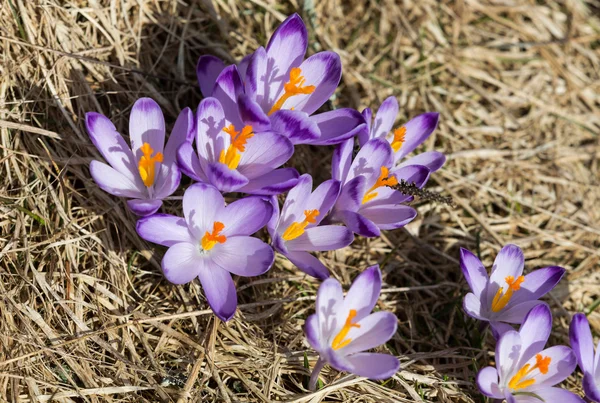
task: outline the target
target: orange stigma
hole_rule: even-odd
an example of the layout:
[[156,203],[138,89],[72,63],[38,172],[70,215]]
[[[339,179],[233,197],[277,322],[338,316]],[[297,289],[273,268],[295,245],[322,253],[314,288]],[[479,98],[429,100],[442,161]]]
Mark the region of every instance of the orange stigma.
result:
[[511,298],[514,292],[519,290],[521,286],[525,279],[524,276],[520,276],[516,279],[512,276],[506,276],[505,280],[508,286],[507,290],[504,294],[504,288],[500,287],[493,299],[491,308],[493,312],[499,312],[507,305]]
[[357,316],[357,310],[351,309],[349,313],[345,323],[343,327],[340,331],[335,337],[332,343],[332,348],[335,350],[341,349],[351,343],[352,339],[350,338],[346,339],[346,337],[352,328],[360,328],[360,325],[352,322],[352,320]]
[[393,186],[398,184],[397,179],[393,176],[389,176],[389,169],[383,165],[380,169],[380,175],[376,182],[365,194],[362,201],[362,205],[372,200],[377,197],[378,193],[374,191],[380,187],[385,186]]
[[285,231],[281,237],[286,241],[292,240],[298,237],[304,233],[307,226],[312,223],[316,223],[316,217],[320,214],[319,210],[314,209],[314,210],[304,210],[305,219],[301,222],[293,222]]
[[529,376],[534,370],[538,369],[541,374],[546,374],[549,370],[549,366],[551,362],[551,357],[545,357],[540,354],[536,354],[536,363],[532,368],[530,364],[526,364],[509,380],[508,386],[514,391],[528,387],[535,384],[536,380],[532,377],[527,379],[522,379]]
[[223,223],[215,221],[213,225],[213,229],[212,233],[206,231],[204,236],[202,237],[201,242],[202,249],[206,251],[211,250],[217,243],[221,243],[221,244],[225,243],[227,239],[225,235],[219,235],[220,233],[225,227]]
[[402,146],[405,141],[406,128],[403,126],[393,131],[394,137],[391,146],[394,152],[398,152]]
[[138,170],[141,178],[145,186],[148,187],[152,186],[154,184],[155,176],[155,171],[156,163],[163,163],[163,154],[159,152],[152,157],[154,151],[148,142],[144,142],[140,149],[143,154],[138,163]]
[[277,111],[281,109],[286,100],[293,96],[301,94],[310,94],[314,92],[316,88],[314,85],[303,86],[305,82],[305,78],[301,74],[303,73],[299,67],[291,68],[290,74],[290,78],[288,82],[284,84],[284,93],[276,102],[268,113],[270,115]]
[[234,124],[229,125],[222,130],[231,136],[231,141],[227,150],[222,150],[218,161],[226,165],[231,169],[235,169],[238,167],[241,157],[241,153],[245,152],[245,146],[248,140],[254,136],[253,130],[252,126],[247,125],[242,128],[241,132],[235,130]]

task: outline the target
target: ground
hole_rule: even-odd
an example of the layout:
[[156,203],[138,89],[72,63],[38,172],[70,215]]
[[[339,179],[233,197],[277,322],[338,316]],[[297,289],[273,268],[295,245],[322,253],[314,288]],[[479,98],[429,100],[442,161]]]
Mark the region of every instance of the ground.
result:
[[[494,340],[462,312],[462,298],[468,290],[458,264],[459,246],[478,253],[488,268],[502,245],[513,242],[525,250],[527,271],[547,265],[565,266],[568,275],[546,299],[554,314],[553,344],[568,344],[568,326],[573,312],[587,312],[595,332],[600,331],[600,315],[593,311],[600,303],[600,141],[600,21],[598,0],[397,1],[393,0],[248,0],[119,0],[7,0],[0,2],[0,296],[0,402],[210,402],[484,402],[473,381],[477,369],[493,362]],[[182,107],[196,107],[201,97],[195,81],[195,63],[201,54],[214,54],[232,63],[264,43],[279,23],[294,11],[306,20],[310,34],[309,53],[329,49],[341,54],[344,79],[328,107],[376,108],[385,97],[396,95],[401,107],[398,124],[424,111],[440,112],[440,126],[421,149],[445,151],[449,161],[430,181],[429,189],[454,198],[455,206],[417,200],[418,218],[403,230],[385,232],[380,239],[357,239],[349,249],[319,255],[345,287],[370,264],[381,264],[385,287],[378,307],[398,315],[398,332],[382,350],[398,355],[403,369],[387,382],[368,381],[327,368],[322,373],[324,387],[312,395],[304,388],[316,357],[303,338],[302,325],[312,311],[318,283],[279,257],[270,273],[259,278],[237,279],[240,308],[231,322],[220,323],[211,313],[198,283],[175,287],[163,279],[158,266],[165,249],[143,242],[135,233],[136,218],[122,201],[99,190],[89,176],[89,162],[101,158],[89,140],[82,120],[86,111],[104,112],[126,135],[130,108],[136,99],[145,95],[159,101],[171,126]],[[321,181],[328,178],[332,148],[300,146],[291,164]],[[562,386],[581,394],[578,372]],[[169,201],[164,211],[180,214],[179,201]]]

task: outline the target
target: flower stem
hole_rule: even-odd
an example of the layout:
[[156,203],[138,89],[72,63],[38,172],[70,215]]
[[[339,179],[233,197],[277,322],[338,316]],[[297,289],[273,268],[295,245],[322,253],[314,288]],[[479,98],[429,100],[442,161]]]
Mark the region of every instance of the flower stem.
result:
[[326,363],[320,356],[312,371],[308,386],[309,391],[315,391],[318,380],[319,375],[321,371]]

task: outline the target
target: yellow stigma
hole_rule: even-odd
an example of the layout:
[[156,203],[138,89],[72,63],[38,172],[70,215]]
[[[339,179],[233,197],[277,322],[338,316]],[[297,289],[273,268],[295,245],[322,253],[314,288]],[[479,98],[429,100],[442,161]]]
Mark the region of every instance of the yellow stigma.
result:
[[281,237],[286,241],[292,240],[298,237],[304,233],[307,226],[312,223],[316,223],[316,217],[321,213],[317,209],[312,210],[304,210],[305,219],[301,222],[293,222],[285,231]]
[[236,131],[234,125],[232,124],[222,130],[229,134],[231,138],[230,144],[227,150],[221,150],[219,161],[220,162],[226,165],[231,169],[235,169],[238,167],[241,157],[241,153],[245,151],[245,146],[248,140],[254,136],[253,130],[252,126],[247,125],[242,128],[241,132]]
[[219,235],[220,233],[225,227],[223,223],[216,221],[213,225],[213,229],[212,233],[206,231],[204,236],[202,237],[201,242],[202,249],[207,251],[212,249],[217,243],[221,243],[221,244],[225,243],[227,239],[225,235]]
[[349,313],[345,323],[343,327],[333,340],[332,344],[332,348],[335,350],[341,349],[351,343],[352,339],[351,338],[345,339],[351,329],[352,328],[360,328],[360,325],[352,322],[352,320],[357,316],[357,310],[351,309]]
[[291,68],[289,81],[284,84],[284,93],[277,101],[273,106],[267,115],[270,115],[277,111],[281,109],[286,100],[295,95],[304,94],[310,94],[314,92],[316,88],[314,85],[303,86],[305,82],[305,78],[301,74],[303,73],[299,67]]
[[393,131],[394,137],[391,146],[394,152],[398,152],[402,146],[405,141],[406,128],[403,126]]
[[152,156],[154,151],[148,142],[144,142],[140,149],[143,154],[138,163],[138,170],[141,178],[145,186],[148,187],[152,186],[154,184],[155,176],[155,167],[156,163],[163,163],[163,154],[159,152]]
[[397,179],[393,176],[389,176],[389,171],[387,167],[383,166],[380,169],[380,175],[376,182],[365,194],[362,201],[362,205],[372,200],[377,197],[378,193],[374,191],[380,187],[385,186],[393,186],[398,184]]
[[512,276],[506,276],[505,280],[508,286],[506,293],[504,293],[504,288],[500,287],[493,299],[491,308],[493,312],[499,312],[507,305],[511,298],[514,292],[519,290],[521,286],[525,279],[524,276],[520,276],[516,279]]
[[548,372],[551,361],[551,357],[545,357],[540,354],[536,354],[536,364],[530,368],[530,364],[525,364],[510,380],[508,385],[511,390],[515,391],[529,387],[535,383],[534,377],[527,379],[522,379],[528,376],[537,368],[541,374],[545,374]]

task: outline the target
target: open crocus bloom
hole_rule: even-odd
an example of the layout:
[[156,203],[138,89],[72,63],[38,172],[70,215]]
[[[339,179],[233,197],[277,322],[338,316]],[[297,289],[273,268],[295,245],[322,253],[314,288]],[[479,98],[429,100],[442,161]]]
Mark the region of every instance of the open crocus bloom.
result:
[[199,278],[210,306],[217,316],[224,321],[231,319],[237,307],[237,296],[231,273],[242,276],[255,276],[265,273],[271,266],[274,260],[274,253],[271,247],[259,239],[249,236],[265,226],[272,214],[272,208],[269,202],[259,197],[248,197],[233,202],[226,206],[221,193],[211,185],[197,182],[185,191],[183,199],[184,218],[170,215],[160,214],[140,219],[137,224],[137,232],[145,240],[165,246],[169,248],[163,258],[162,263],[163,274],[171,283],[182,284],[192,281],[195,277]]
[[368,268],[355,279],[345,298],[340,283],[332,278],[325,280],[318,289],[316,304],[316,313],[306,319],[305,332],[309,345],[319,353],[319,359],[312,373],[309,389],[314,389],[321,369],[327,363],[339,371],[344,371],[374,379],[383,379],[391,377],[399,370],[400,364],[397,358],[389,354],[363,352],[386,343],[396,333],[397,319],[392,313],[383,311],[371,313],[379,297],[382,281],[379,266],[375,265]]
[[307,174],[301,176],[297,185],[289,192],[285,201],[280,216],[278,201],[273,197],[274,215],[268,227],[275,249],[286,257],[299,268],[309,275],[322,279],[329,277],[329,271],[316,257],[310,254],[311,251],[324,251],[340,249],[351,244],[354,238],[352,231],[343,226],[333,225],[319,225],[332,207],[336,200],[339,193],[340,185],[339,181],[333,180],[325,181],[312,192],[312,177]]
[[578,364],[584,375],[583,382],[583,388],[587,397],[591,400],[596,402],[600,402],[600,354],[598,354],[599,348],[594,354],[594,345],[589,322],[584,314],[579,313],[573,316],[570,328],[570,342],[576,356]]
[[205,97],[216,97],[224,106],[227,118],[232,121],[236,118],[229,116],[237,113],[235,105],[243,93],[245,96],[239,112],[249,111],[269,125],[268,129],[285,135],[295,144],[306,144],[323,145],[336,144],[353,137],[364,129],[365,123],[363,116],[353,109],[345,108],[310,116],[322,106],[335,91],[341,78],[341,64],[338,54],[328,51],[320,52],[304,60],[308,43],[307,30],[302,20],[297,14],[293,14],[284,21],[273,34],[266,48],[261,47],[241,61],[239,66],[227,66],[218,58],[208,55],[200,57],[197,67],[197,75],[201,90]]
[[112,195],[126,197],[129,208],[137,215],[146,216],[154,213],[162,206],[162,200],[173,193],[179,185],[181,174],[176,162],[176,152],[179,146],[193,136],[193,114],[189,108],[183,109],[165,146],[165,124],[162,112],[158,104],[150,98],[141,98],[135,102],[130,115],[129,130],[131,149],[110,120],[102,114],[91,112],[86,113],[86,128],[93,143],[100,152],[108,164],[93,160],[90,165],[90,174],[99,187]]
[[423,143],[433,132],[436,128],[439,120],[439,114],[432,112],[422,114],[417,116],[402,126],[392,130],[399,109],[397,100],[393,96],[387,98],[381,105],[373,121],[371,108],[366,108],[362,113],[366,122],[367,127],[359,133],[358,137],[361,147],[369,140],[375,138],[387,139],[391,146],[394,153],[394,158],[393,166],[423,165],[429,168],[430,172],[435,172],[443,166],[446,160],[445,154],[435,151],[425,152],[412,157],[403,162],[401,160]]
[[371,139],[363,146],[352,161],[353,141],[349,140],[343,143],[335,150],[332,163],[332,176],[343,184],[339,197],[332,211],[330,218],[332,222],[342,222],[355,233],[367,237],[375,237],[380,235],[380,230],[388,230],[400,228],[414,219],[417,213],[414,208],[401,204],[412,200],[412,197],[391,188],[402,180],[420,187],[424,186],[429,177],[430,171],[426,166],[412,165],[392,168],[393,152],[389,143],[383,139]]
[[197,113],[196,138],[196,151],[190,142],[183,143],[177,154],[179,165],[185,174],[198,181],[210,183],[222,192],[242,192],[251,194],[272,195],[287,191],[297,183],[298,173],[294,168],[276,169],[290,158],[294,150],[292,143],[286,137],[271,131],[265,131],[258,121],[238,119],[234,124],[226,118],[223,107],[216,98],[205,98],[200,104]]
[[497,344],[495,357],[496,367],[485,367],[478,373],[477,384],[481,392],[486,396],[498,399],[505,399],[509,403],[538,403],[542,402],[583,403],[581,398],[566,390],[554,386],[567,378],[573,372],[577,365],[576,357],[571,349],[565,346],[554,346],[543,350],[552,329],[552,318],[549,308],[545,305],[538,305],[530,311],[525,318],[519,331],[512,330],[508,331],[501,336]]
[[534,306],[544,303],[538,299],[553,289],[565,273],[565,269],[554,266],[542,268],[523,276],[524,258],[522,250],[515,245],[510,244],[503,247],[494,261],[490,277],[480,260],[471,252],[461,247],[460,266],[472,292],[465,296],[463,306],[466,313],[473,318],[490,322],[493,331],[496,338],[503,333],[513,328],[506,323],[520,324],[526,315]]

